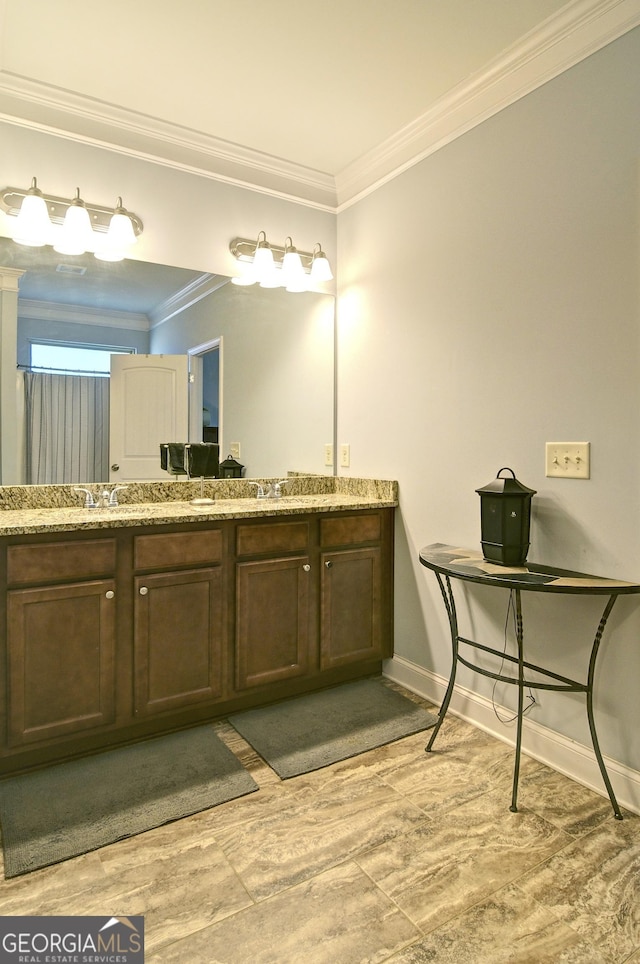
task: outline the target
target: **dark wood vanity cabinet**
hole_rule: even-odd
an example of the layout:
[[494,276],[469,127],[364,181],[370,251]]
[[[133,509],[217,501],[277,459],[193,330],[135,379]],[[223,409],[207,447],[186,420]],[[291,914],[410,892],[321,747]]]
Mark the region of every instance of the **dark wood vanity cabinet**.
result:
[[379,671],[383,657],[392,655],[393,509],[382,509],[149,526],[130,526],[86,532],[6,537],[0,541],[0,577],[4,584],[0,664],[5,666],[7,684],[0,687],[0,774],[152,735]]
[[133,539],[134,578],[133,595],[134,624],[133,645],[134,679],[134,715],[141,718],[198,703],[214,701],[223,695],[225,633],[224,628],[224,591],[222,567],[223,547],[223,530],[219,528],[210,530],[135,535]]
[[377,512],[340,518],[322,519],[320,523],[321,621],[320,661],[322,669],[329,669],[364,660],[390,655],[384,648],[390,637],[390,627],[385,620],[389,610],[382,553],[384,516]]
[[311,571],[309,521],[293,521],[257,524],[239,523],[236,530],[235,662],[235,685],[239,691],[304,675],[308,672],[311,637],[311,616],[312,576]]
[[112,724],[115,713],[116,542],[112,539],[64,541],[12,547],[7,548],[6,641],[7,694],[6,742],[9,747],[29,746],[49,739],[81,733]]

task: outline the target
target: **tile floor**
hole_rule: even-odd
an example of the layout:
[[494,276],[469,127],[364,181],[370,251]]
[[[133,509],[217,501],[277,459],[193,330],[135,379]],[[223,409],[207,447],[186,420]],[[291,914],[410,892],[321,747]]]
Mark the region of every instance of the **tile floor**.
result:
[[226,722],[215,724],[218,732],[250,770],[261,789],[241,799],[23,877],[0,882],[0,912],[4,915],[145,915],[147,964],[421,964],[478,964],[566,962],[584,964],[640,962],[640,817],[629,813],[622,822],[614,820],[609,801],[530,759],[523,760],[518,814],[509,812],[513,752],[505,745],[449,715],[431,755],[424,754],[425,734],[419,734],[315,773],[281,782]]

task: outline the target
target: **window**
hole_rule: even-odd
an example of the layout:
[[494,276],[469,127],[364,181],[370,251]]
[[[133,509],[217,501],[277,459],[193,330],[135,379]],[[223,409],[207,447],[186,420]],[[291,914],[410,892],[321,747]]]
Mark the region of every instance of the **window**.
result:
[[125,348],[118,348],[107,346],[88,346],[47,343],[31,343],[31,370],[57,374],[96,375],[108,378],[110,371],[110,354],[133,354],[136,350]]

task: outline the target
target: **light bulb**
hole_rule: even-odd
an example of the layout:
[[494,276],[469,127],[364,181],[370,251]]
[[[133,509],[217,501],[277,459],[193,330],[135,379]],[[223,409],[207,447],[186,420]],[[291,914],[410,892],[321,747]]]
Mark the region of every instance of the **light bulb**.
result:
[[46,202],[37,186],[35,176],[32,180],[32,185],[22,202],[16,221],[15,230],[13,240],[21,245],[36,247],[44,246],[50,241],[52,226],[49,216]]
[[76,189],[76,195],[66,212],[61,232],[54,246],[54,251],[67,255],[80,255],[92,246],[93,233],[90,218],[83,201],[79,195],[79,189]]

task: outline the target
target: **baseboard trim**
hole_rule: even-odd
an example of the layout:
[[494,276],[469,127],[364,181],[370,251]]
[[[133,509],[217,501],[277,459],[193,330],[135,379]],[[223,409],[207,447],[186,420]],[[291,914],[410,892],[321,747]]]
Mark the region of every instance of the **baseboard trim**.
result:
[[[576,742],[531,720],[525,719],[523,730],[523,752],[603,796],[607,796],[592,748]],[[511,746],[515,746],[515,728],[509,730],[498,722],[492,701],[462,686],[456,684],[449,710],[450,712]],[[383,663],[383,675],[389,679],[439,706],[444,696],[448,680],[403,657],[395,656]],[[620,806],[636,814],[640,814],[640,773],[605,755],[605,764]],[[508,717],[512,711],[499,705],[497,709],[501,716]]]

